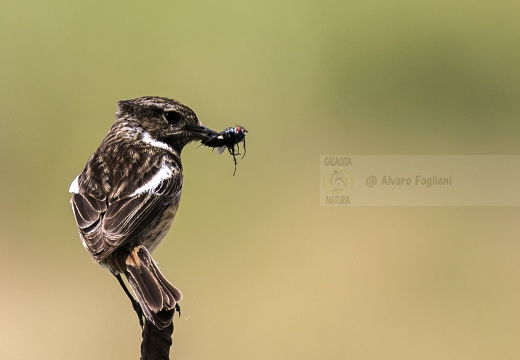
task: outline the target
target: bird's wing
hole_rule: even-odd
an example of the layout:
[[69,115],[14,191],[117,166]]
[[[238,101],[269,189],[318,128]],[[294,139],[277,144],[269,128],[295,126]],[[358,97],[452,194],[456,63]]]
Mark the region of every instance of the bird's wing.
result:
[[180,196],[182,185],[182,176],[179,169],[171,162],[163,161],[161,168],[156,168],[147,176],[147,180],[144,184],[132,191],[126,191],[117,198],[112,200],[102,199],[82,190],[81,184],[74,187],[74,182],[71,188],[72,196],[71,203],[83,244],[96,262],[101,261],[123,244],[137,237],[156,219],[160,217],[176,198]]

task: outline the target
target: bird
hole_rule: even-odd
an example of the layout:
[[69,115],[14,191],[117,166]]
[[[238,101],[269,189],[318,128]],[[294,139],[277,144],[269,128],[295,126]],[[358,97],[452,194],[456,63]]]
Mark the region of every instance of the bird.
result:
[[[143,328],[143,317],[161,330],[172,324],[174,312],[180,312],[181,291],[167,280],[151,255],[161,242],[169,230],[179,207],[183,182],[181,155],[183,148],[192,141],[206,142],[211,139],[211,147],[230,145],[229,141],[215,141],[219,133],[202,125],[193,110],[176,100],[155,96],[146,96],[138,98],[119,101],[114,123],[97,149],[89,159],[81,172],[72,182],[69,189],[72,196],[70,201],[82,244],[95,262],[108,269],[116,278],[131,301]],[[135,298],[131,294],[125,285],[122,275],[126,278]]]

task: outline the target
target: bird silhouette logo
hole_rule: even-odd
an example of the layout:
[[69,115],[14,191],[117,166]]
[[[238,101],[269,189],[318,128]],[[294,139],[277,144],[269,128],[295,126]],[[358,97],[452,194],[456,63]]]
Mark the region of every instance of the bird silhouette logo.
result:
[[323,181],[325,188],[331,193],[337,194],[341,193],[345,193],[352,188],[353,182],[351,174],[346,171],[342,169],[335,169],[325,173]]

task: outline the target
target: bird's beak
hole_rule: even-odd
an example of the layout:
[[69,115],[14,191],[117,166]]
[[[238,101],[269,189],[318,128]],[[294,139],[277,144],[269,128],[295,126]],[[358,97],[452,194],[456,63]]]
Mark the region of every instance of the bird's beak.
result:
[[213,130],[206,127],[202,125],[189,125],[185,127],[185,128],[193,139],[202,141],[203,143],[211,138],[212,138],[218,135],[218,133]]

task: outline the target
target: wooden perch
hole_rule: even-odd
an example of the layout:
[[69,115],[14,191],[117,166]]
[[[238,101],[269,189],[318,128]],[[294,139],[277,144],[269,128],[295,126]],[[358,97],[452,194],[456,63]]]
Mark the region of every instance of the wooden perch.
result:
[[142,334],[141,353],[141,360],[170,360],[169,354],[172,343],[172,336],[174,328],[173,323],[161,330],[160,330],[148,320],[145,320],[145,322]]

